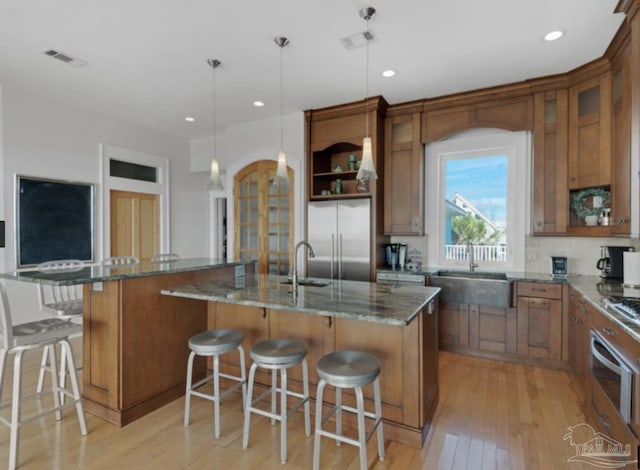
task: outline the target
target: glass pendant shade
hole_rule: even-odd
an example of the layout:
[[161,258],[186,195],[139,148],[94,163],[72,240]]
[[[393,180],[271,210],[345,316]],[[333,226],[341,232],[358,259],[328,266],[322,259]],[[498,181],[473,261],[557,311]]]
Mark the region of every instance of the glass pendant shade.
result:
[[217,159],[212,159],[211,164],[211,168],[208,189],[211,190],[224,190],[224,188],[220,175],[219,165]]
[[368,180],[377,179],[377,175],[374,164],[372,156],[372,142],[370,137],[365,137],[363,140],[363,148],[362,159],[360,167],[357,174],[356,179],[361,180]]
[[289,184],[289,178],[286,159],[286,153],[281,149],[278,155],[278,160],[276,174],[273,183],[274,186],[285,186]]

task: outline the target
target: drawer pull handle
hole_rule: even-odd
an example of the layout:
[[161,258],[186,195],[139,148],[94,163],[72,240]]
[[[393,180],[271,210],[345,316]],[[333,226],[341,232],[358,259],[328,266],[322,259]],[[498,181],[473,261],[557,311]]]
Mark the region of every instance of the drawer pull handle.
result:
[[604,333],[610,336],[614,336],[616,332],[612,329],[608,327],[603,327],[602,330]]
[[263,307],[261,316],[264,320],[267,316],[267,310],[264,308]]
[[600,420],[603,425],[604,426],[608,428],[611,426],[611,423],[608,418],[607,415],[601,414],[600,413],[599,418]]

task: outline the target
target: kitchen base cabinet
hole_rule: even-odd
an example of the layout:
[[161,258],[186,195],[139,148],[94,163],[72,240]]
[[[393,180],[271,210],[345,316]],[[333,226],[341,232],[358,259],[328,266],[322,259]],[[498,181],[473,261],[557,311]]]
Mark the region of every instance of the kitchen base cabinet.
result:
[[563,312],[563,289],[561,284],[554,284],[527,282],[517,282],[517,309],[518,313],[517,326],[518,331],[517,344],[517,352],[519,356],[544,360],[550,363],[568,361],[568,322]]
[[[438,400],[438,302],[434,299],[409,325],[403,326],[270,309],[242,305],[208,302],[209,328],[232,327],[245,332],[244,348],[247,355],[254,341],[272,338],[290,338],[303,340],[308,346],[307,362],[309,369],[310,394],[314,399],[318,380],[316,365],[321,357],[333,351],[350,349],[368,352],[377,357],[381,364],[380,380],[385,437],[420,449],[425,441]],[[237,358],[230,354],[221,357],[221,372],[237,372]],[[300,392],[302,388],[298,368],[292,368],[289,374],[288,388]],[[256,374],[256,383],[265,391],[270,385],[270,374]],[[344,389],[343,403],[355,407],[355,396],[352,390]],[[373,407],[371,387],[364,387],[365,407]],[[344,414],[343,419],[346,424],[355,426],[356,422],[351,414]],[[331,403],[334,397],[332,393],[327,393],[324,402]]]
[[586,308],[584,299],[580,293],[574,289],[570,287],[569,312],[569,362],[576,374],[579,384],[583,390],[588,391],[589,357],[589,347],[590,311]]
[[440,344],[442,349],[486,356],[482,353],[516,354],[516,312],[515,308],[509,308],[448,302],[441,305],[440,326]]

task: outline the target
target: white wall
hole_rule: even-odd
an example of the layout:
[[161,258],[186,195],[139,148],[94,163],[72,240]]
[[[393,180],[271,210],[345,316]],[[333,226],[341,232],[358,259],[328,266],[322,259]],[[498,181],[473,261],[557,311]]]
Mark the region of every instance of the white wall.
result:
[[[207,255],[208,251],[208,215],[207,174],[190,172],[190,150],[189,141],[82,110],[73,106],[46,101],[5,86],[2,91],[2,118],[1,125],[4,160],[0,160],[0,175],[3,185],[0,211],[5,211],[7,227],[7,243],[1,268],[5,271],[15,270],[13,203],[15,174],[92,183],[96,184],[97,212],[95,232],[96,255],[99,259],[103,223],[99,210],[101,201],[99,145],[103,143],[168,158],[170,162],[170,184],[171,250],[180,253],[183,257]],[[7,285],[15,321],[26,321],[38,316],[35,284],[8,281]]]
[[[228,127],[223,135],[217,136],[216,156],[221,168],[224,191],[212,192],[210,206],[213,211],[213,197],[228,197],[227,235],[229,259],[233,259],[233,232],[234,220],[232,183],[236,173],[246,166],[258,160],[277,160],[277,154],[280,148],[280,117],[259,120]],[[304,235],[305,210],[306,166],[304,143],[304,112],[297,112],[283,116],[284,140],[284,149],[287,156],[287,165],[295,171],[294,194],[295,204],[294,215],[295,219],[294,236],[296,241],[302,239]],[[206,138],[191,141],[191,170],[208,173],[213,150],[212,138]]]

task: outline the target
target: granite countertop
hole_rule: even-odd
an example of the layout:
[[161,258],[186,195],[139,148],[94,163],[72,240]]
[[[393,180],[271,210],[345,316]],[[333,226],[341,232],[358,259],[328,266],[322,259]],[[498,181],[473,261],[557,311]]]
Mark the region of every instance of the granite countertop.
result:
[[[567,283],[567,277],[554,277],[548,273],[522,272],[498,271],[500,272],[504,272],[508,280],[515,281],[553,283]],[[406,275],[431,276],[435,275],[440,271],[447,271],[464,273],[468,271],[461,268],[426,268],[420,271],[416,271],[407,269],[393,269],[390,267],[386,266],[377,269],[377,272],[390,273],[394,273]],[[483,272],[482,270],[475,272]]]
[[330,284],[322,287],[314,286],[299,286],[297,299],[292,296],[292,285],[284,284],[287,276],[267,275],[262,274],[231,278],[218,279],[212,282],[180,286],[162,290],[162,294],[188,298],[293,311],[307,314],[320,315],[405,326],[414,319],[427,303],[436,297],[440,290],[439,288],[420,286],[398,286],[356,281],[345,281],[317,279]]
[[568,283],[583,295],[585,299],[607,316],[637,341],[640,342],[640,326],[614,310],[606,306],[605,299],[610,296],[640,296],[640,293],[634,292],[625,292],[620,279],[606,279],[596,276],[572,276],[568,278]]
[[242,266],[254,263],[254,261],[240,261],[230,262],[220,259],[198,258],[189,258],[175,261],[158,263],[144,262],[136,265],[126,266],[103,266],[99,264],[87,264],[82,269],[58,271],[40,271],[36,269],[22,270],[6,273],[0,273],[0,278],[21,281],[54,285],[70,285],[112,281],[117,280],[193,271],[232,266]]

